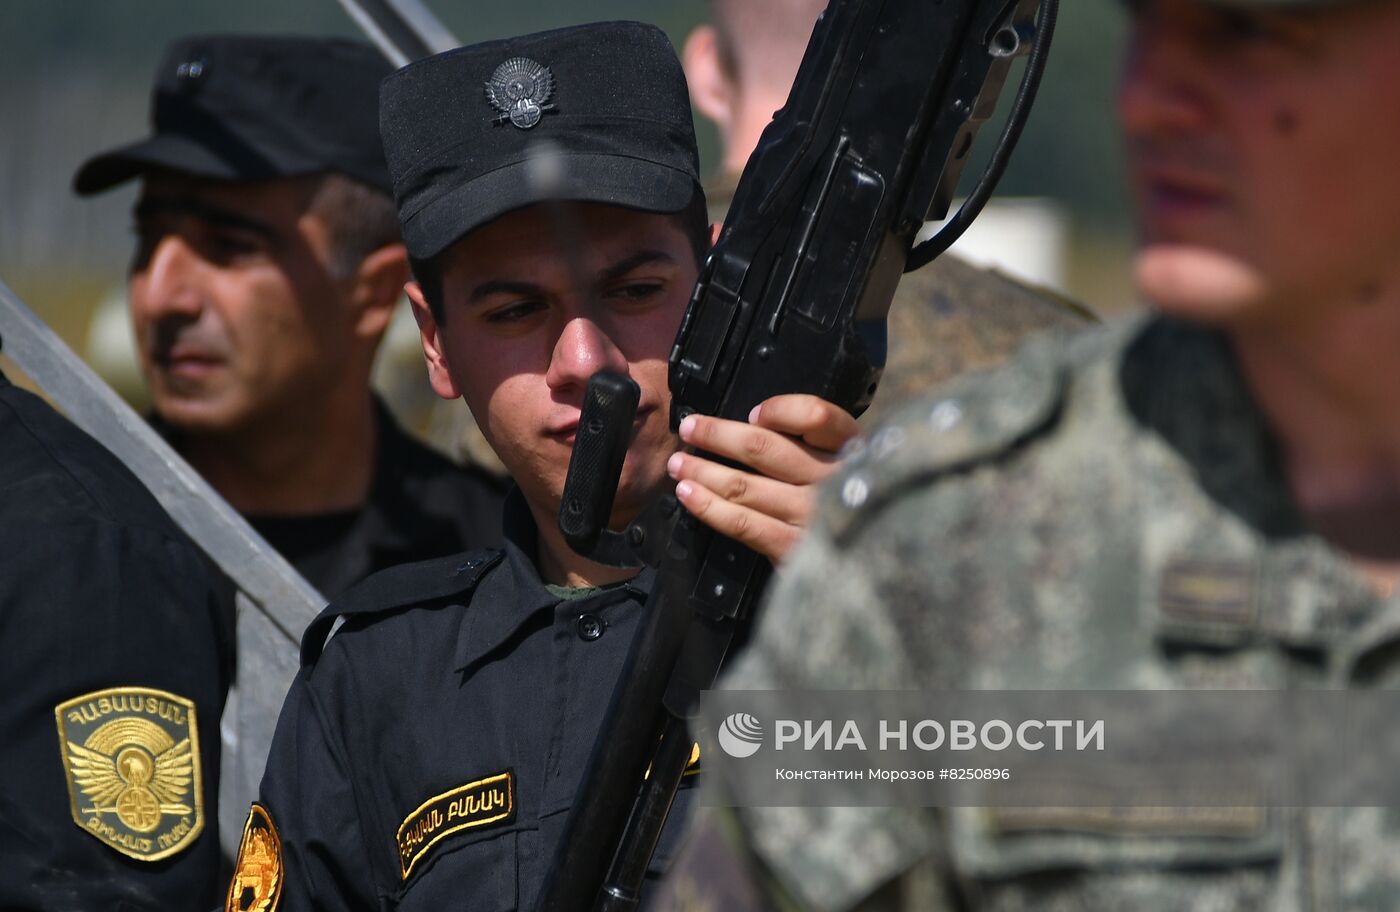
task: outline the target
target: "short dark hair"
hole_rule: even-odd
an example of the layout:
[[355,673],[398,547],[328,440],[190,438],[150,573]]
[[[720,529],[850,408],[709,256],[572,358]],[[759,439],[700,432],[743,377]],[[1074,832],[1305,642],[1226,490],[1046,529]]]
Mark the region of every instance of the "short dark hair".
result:
[[[671,216],[674,221],[690,242],[697,266],[703,263],[710,246],[710,225],[707,205],[703,191],[697,187],[686,207]],[[445,253],[426,260],[410,258],[410,264],[413,276],[420,286],[434,318],[439,326],[444,325],[445,319],[441,273],[441,261]]]
[[326,226],[330,243],[330,271],[338,278],[349,277],[372,252],[401,240],[396,210],[392,197],[385,191],[336,172],[327,172],[321,176],[308,205],[308,211],[319,217]]

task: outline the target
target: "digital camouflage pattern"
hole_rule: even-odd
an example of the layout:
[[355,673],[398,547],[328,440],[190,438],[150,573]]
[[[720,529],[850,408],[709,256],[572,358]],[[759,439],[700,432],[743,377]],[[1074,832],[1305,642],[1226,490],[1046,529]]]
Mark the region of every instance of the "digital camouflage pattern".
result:
[[[1032,286],[997,271],[977,267],[953,254],[945,254],[923,269],[905,275],[898,286],[888,319],[889,350],[885,371],[873,403],[860,420],[863,428],[873,427],[906,402],[965,372],[994,366],[1006,360],[1028,336],[1044,331],[1085,328],[1097,319],[1081,305],[1049,289]],[[708,183],[705,190],[712,223],[722,224],[737,187],[738,176],[728,176]]]
[[[1344,557],[1307,530],[1276,460],[1274,444],[1243,383],[1224,336],[1154,317],[1029,347],[1011,365],[904,408],[825,488],[821,520],[781,576],[753,643],[724,682],[734,689],[1270,689],[1392,686],[1400,674],[1400,599],[1378,595]],[[1400,813],[1392,809],[1273,810],[1241,817],[1236,828],[1205,827],[1184,809],[1149,832],[1128,821],[1113,829],[1063,811],[1044,827],[1027,826],[991,809],[743,809],[712,816],[675,876],[674,909],[703,909],[706,885],[744,880],[761,897],[752,908],[976,910],[1382,910],[1400,905]]]

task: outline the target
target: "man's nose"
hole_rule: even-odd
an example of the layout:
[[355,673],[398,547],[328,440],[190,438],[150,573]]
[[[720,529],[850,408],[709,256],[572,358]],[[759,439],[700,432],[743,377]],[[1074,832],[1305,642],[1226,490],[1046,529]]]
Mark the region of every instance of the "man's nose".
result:
[[130,294],[132,308],[150,317],[197,316],[203,308],[203,294],[198,281],[203,262],[183,237],[173,233],[162,236],[132,272]]
[[565,324],[553,350],[546,380],[551,390],[561,390],[575,385],[582,388],[593,374],[601,370],[608,370],[626,375],[629,371],[626,357],[603,329],[596,323],[586,317],[575,317]]
[[1117,110],[1124,134],[1131,140],[1170,134],[1199,127],[1206,115],[1208,103],[1199,72],[1206,63],[1199,54],[1193,53],[1190,37],[1164,17],[1159,4],[1146,4],[1133,21],[1117,95]]

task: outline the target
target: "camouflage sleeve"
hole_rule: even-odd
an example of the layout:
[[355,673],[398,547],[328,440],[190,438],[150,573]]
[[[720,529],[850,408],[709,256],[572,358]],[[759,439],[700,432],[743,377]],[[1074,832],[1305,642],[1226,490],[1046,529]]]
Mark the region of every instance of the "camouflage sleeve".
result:
[[681,853],[654,897],[650,909],[655,912],[786,912],[802,908],[780,882],[770,875],[745,846],[742,824],[731,808],[704,808],[690,824]]
[[[717,909],[810,909],[825,912],[907,908],[934,911],[950,907],[934,890],[922,888],[912,895],[903,873],[937,863],[941,839],[936,816],[918,808],[726,808],[719,781],[710,781],[702,804],[714,806],[696,825],[668,884],[675,912]],[[858,570],[859,557],[836,549],[819,529],[808,538],[782,574],[754,642],[723,681],[729,689],[894,689],[914,685],[898,633],[878,607],[877,594],[868,575]],[[917,877],[917,882],[939,884],[939,878]]]
[[[1012,606],[1028,604],[1028,583],[1005,571],[1024,559],[1017,530],[1064,507],[1041,493],[1041,477],[1014,465],[1019,441],[1053,421],[1064,390],[1054,348],[1043,346],[1028,350],[1015,367],[947,389],[933,398],[912,402],[871,438],[822,489],[820,517],[777,578],[753,639],[721,683],[734,690],[894,690],[1005,687],[1019,682],[986,675],[979,657],[1022,620]],[[761,897],[760,907],[792,905],[822,912],[883,909],[943,910],[961,907],[954,857],[960,857],[949,812],[910,808],[817,808],[738,808],[720,813],[718,835],[732,850],[723,877],[695,878],[715,884],[745,874]],[[713,779],[700,804],[721,807],[727,802]]]

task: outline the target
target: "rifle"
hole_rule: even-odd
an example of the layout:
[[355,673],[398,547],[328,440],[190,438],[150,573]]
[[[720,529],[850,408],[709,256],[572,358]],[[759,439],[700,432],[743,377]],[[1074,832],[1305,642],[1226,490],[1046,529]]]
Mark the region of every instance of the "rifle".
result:
[[[670,357],[673,428],[694,412],[743,421],[754,406],[777,393],[814,393],[858,415],[872,401],[885,357],[885,320],[899,277],[944,252],[986,203],[1022,130],[1042,74],[1059,0],[832,0],[814,30],[787,103],[765,131],[741,178],[720,238],[704,265]],[[559,516],[560,528],[573,550],[602,563],[660,568],[594,748],[537,910],[634,910],[655,847],[692,751],[687,726],[702,690],[712,687],[728,650],[747,629],[771,568],[759,555],[698,523],[670,497],[663,497],[620,533],[606,528],[638,398],[635,385],[625,377],[599,373],[588,386]],[[976,133],[994,109],[1015,56],[1031,55],[1006,127],[986,169],[961,209],[930,242],[913,246],[924,221],[946,216]]]

